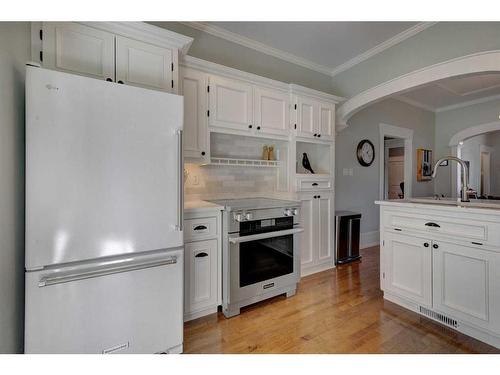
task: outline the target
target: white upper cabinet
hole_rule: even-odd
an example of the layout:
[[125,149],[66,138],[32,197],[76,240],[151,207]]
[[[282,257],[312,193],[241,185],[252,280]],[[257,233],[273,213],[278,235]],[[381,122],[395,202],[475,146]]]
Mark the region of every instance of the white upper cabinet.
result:
[[289,132],[290,117],[289,104],[289,94],[286,92],[255,86],[254,88],[255,120],[255,130],[259,133],[282,135],[287,135]]
[[88,76],[101,79],[115,80],[115,36],[111,33],[99,30],[75,23],[68,22],[58,23],[47,22],[43,24],[43,39],[42,43],[43,53],[43,66],[50,69],[55,69]]
[[[33,23],[32,33],[37,32],[36,36],[32,34],[32,54],[40,47],[40,60],[44,68],[54,69],[119,83],[176,93],[178,89],[178,64],[179,50],[185,53],[193,39],[155,26],[139,22],[44,22],[42,23]],[[35,41],[40,38],[40,45]]]
[[207,90],[208,84],[208,75],[200,71],[183,67],[180,71],[180,94],[184,96],[184,153],[186,157],[206,159],[209,154],[208,145],[209,147],[207,126],[208,116],[207,118],[208,102]]
[[315,101],[307,97],[297,97],[297,136],[311,138],[318,133],[318,103]]
[[173,73],[175,52],[171,49],[158,47],[150,44],[119,36],[116,36],[116,82],[121,83],[166,91],[171,91],[174,87]]
[[381,268],[384,290],[426,306],[432,306],[432,252],[431,241],[424,238],[417,237],[392,233],[387,233],[383,235],[385,243],[382,250],[384,261]]
[[252,96],[253,90],[253,86],[242,81],[228,79],[217,76],[210,76],[209,109],[209,124],[211,127],[222,128],[237,130],[248,132],[253,132],[254,125],[253,122],[253,100]]
[[335,105],[330,103],[324,102],[320,102],[318,106],[319,114],[319,119],[318,134],[321,139],[326,139],[330,140],[334,138],[335,130]]

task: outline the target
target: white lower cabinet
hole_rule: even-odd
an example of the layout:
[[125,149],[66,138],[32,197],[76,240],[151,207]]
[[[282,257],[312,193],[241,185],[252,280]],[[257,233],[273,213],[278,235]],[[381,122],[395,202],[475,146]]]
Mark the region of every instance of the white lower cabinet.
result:
[[184,223],[184,293],[184,322],[217,312],[218,307],[222,301],[222,279],[221,216],[221,211],[214,210],[209,212],[199,212],[193,211],[186,213]]
[[431,241],[418,237],[391,233],[384,235],[385,245],[382,250],[383,254],[384,263],[381,268],[382,276],[383,289],[411,300],[426,306],[432,306],[432,262]]
[[302,193],[298,196],[301,202],[301,225],[304,229],[300,236],[301,272],[302,276],[330,268],[334,266],[333,247],[333,193],[322,191],[320,192]]
[[189,243],[185,244],[185,312],[193,313],[204,310],[213,306],[217,306],[217,271],[218,267],[217,244],[217,240],[208,240]]
[[[396,208],[381,201],[381,251],[380,256],[381,288],[384,292],[384,298],[431,318],[459,331],[500,348],[500,248],[488,244],[495,240],[496,234],[489,231],[483,232],[484,242],[471,241],[472,234],[476,236],[475,228],[491,226],[499,221],[500,216],[491,211],[486,214],[464,212],[460,207],[455,211],[446,210],[442,211],[402,205]],[[453,239],[448,239],[451,226],[448,222],[463,226],[463,232],[455,235]],[[405,219],[394,221],[387,218],[399,216]],[[425,224],[433,222],[432,227]],[[427,215],[424,221],[421,215]]]
[[433,305],[436,310],[483,328],[500,333],[500,254],[489,251],[480,250],[469,246],[459,245],[441,241],[434,241],[433,246],[433,293]]

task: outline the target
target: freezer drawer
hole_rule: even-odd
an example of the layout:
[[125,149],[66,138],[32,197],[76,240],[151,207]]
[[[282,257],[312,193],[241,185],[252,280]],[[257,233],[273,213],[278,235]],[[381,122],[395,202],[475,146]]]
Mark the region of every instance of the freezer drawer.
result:
[[26,272],[26,298],[25,353],[153,353],[167,351],[173,348],[178,352],[183,340],[183,249],[166,251],[149,255],[118,259],[107,263],[88,263],[80,266],[30,272]]

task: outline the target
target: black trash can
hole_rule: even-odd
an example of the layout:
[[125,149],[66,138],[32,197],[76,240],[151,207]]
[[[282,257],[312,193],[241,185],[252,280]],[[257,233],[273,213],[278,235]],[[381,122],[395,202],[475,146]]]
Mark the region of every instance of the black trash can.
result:
[[343,264],[357,260],[361,258],[359,254],[360,236],[360,227],[361,213],[359,213],[348,211],[335,211],[336,220],[335,223],[336,247],[336,264]]

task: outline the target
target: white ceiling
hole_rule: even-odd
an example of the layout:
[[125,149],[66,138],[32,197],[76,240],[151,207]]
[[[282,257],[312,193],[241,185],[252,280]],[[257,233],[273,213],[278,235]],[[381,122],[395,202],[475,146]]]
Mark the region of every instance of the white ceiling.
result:
[[435,23],[397,22],[204,22],[185,22],[191,26],[203,30],[212,34],[315,70],[334,75],[412,36]]
[[500,97],[500,73],[484,73],[479,74],[450,78],[432,83],[406,92],[395,96],[395,98],[424,109],[435,112],[440,112],[495,99]]

